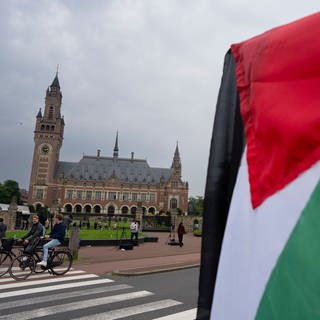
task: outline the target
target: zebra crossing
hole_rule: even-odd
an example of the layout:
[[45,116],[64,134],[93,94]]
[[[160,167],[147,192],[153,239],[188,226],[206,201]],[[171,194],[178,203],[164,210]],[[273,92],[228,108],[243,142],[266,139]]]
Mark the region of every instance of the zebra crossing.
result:
[[[38,274],[30,276],[28,280],[16,282],[7,275],[0,278],[0,319],[25,320],[38,318],[52,320],[57,319],[106,320],[113,319],[176,320],[190,320],[195,319],[196,309],[185,310],[182,302],[172,299],[157,298],[155,293],[145,290],[136,290],[133,286],[121,283],[117,284],[114,280],[102,277],[79,270],[71,270],[68,274],[62,277],[54,277],[47,274]],[[160,310],[162,317],[156,316]]]

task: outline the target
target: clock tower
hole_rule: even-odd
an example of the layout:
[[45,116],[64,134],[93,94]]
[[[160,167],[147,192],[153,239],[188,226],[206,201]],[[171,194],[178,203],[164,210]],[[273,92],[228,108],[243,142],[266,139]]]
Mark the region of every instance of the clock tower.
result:
[[64,128],[64,120],[61,114],[62,95],[60,90],[60,86],[58,78],[58,73],[56,73],[54,80],[46,92],[44,111],[40,109],[36,117],[36,121],[34,135],[34,149],[31,174],[29,188],[29,192],[28,203],[37,203],[43,205],[51,206],[54,198],[54,184],[56,166],[59,159],[60,149],[62,145]]

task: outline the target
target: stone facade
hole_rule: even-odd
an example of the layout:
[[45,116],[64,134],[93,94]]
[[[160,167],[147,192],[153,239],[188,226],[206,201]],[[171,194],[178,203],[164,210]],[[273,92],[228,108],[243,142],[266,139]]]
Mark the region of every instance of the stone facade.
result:
[[65,123],[61,111],[62,96],[57,74],[51,85],[47,90],[46,94],[44,112],[40,109],[37,115],[34,136],[35,143],[28,197],[28,203],[35,205],[47,205],[52,212],[60,211],[64,212],[112,214],[135,214],[139,204],[144,213],[149,212],[156,214],[162,211],[170,211],[179,208],[183,212],[187,212],[188,206],[188,183],[183,181],[181,172],[182,168],[178,145],[175,150],[171,168],[156,168],[150,167],[146,160],[135,158],[133,152],[129,158],[119,157],[118,134],[116,136],[115,146],[113,152],[113,156],[107,157],[102,157],[99,149],[95,156],[83,156],[79,162],[65,162],[59,160],[63,137]]

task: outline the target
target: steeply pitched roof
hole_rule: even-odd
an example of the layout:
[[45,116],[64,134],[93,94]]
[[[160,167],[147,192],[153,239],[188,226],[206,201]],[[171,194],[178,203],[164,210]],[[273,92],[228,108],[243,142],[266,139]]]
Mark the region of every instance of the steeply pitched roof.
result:
[[104,181],[114,175],[121,181],[125,183],[135,183],[156,184],[160,182],[161,177],[163,177],[164,181],[168,181],[172,173],[172,169],[166,168],[153,168],[149,166],[146,160],[138,159],[117,158],[117,159],[109,157],[101,157],[98,159],[94,156],[84,156],[78,163],[64,162],[57,162],[56,179],[63,173],[65,179],[69,180],[88,181]]
[[50,87],[55,87],[59,89],[60,89],[60,86],[58,78],[58,74],[56,73],[55,77]]

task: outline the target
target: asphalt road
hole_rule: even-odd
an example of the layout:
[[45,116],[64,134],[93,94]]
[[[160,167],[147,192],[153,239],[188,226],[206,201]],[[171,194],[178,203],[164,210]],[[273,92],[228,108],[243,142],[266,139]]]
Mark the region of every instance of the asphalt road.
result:
[[181,316],[180,312],[188,312],[196,307],[197,299],[198,280],[199,268],[192,268],[183,270],[132,277],[109,276],[101,277],[78,270],[70,272],[64,277],[54,277],[47,275],[33,275],[27,281],[17,282],[6,276],[0,279],[0,319],[13,320],[41,319],[54,320],[62,319],[101,320],[111,319],[150,320],[173,314],[175,319],[192,320],[193,316]]

